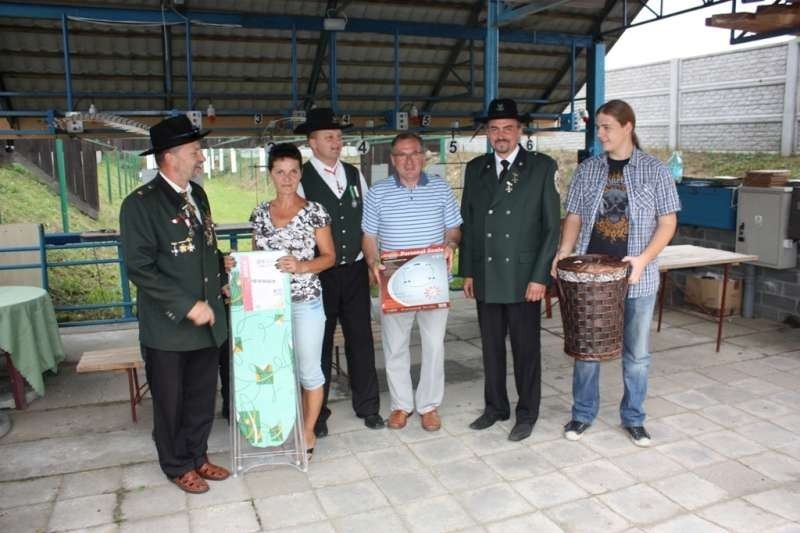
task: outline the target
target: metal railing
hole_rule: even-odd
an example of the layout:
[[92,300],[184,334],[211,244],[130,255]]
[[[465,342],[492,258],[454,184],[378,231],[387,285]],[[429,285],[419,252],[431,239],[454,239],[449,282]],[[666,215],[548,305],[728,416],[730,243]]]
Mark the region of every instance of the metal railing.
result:
[[[0,248],[0,253],[39,252],[39,263],[0,264],[0,271],[13,270],[40,269],[42,287],[49,292],[50,287],[49,270],[53,268],[63,268],[83,266],[118,264],[121,300],[101,303],[85,303],[65,304],[54,306],[55,312],[76,312],[122,308],[122,316],[113,318],[58,321],[60,326],[92,325],[131,322],[137,320],[133,309],[137,302],[132,297],[120,239],[118,233],[99,237],[95,234],[63,233],[45,234],[40,226],[39,245],[10,247]],[[49,258],[48,252],[111,248],[116,250],[115,257],[105,258],[54,260]],[[239,239],[250,239],[251,233],[249,225],[225,225],[217,229],[217,236],[220,241],[227,241],[231,250],[238,250]]]

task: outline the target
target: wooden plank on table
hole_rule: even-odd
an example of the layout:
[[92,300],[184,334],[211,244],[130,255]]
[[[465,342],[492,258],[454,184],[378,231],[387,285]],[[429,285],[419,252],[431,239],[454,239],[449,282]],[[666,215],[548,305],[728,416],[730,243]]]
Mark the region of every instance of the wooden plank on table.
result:
[[78,373],[88,372],[122,370],[133,368],[142,368],[144,365],[141,355],[139,346],[129,346],[131,347],[116,348],[84,352],[81,357],[76,369]]

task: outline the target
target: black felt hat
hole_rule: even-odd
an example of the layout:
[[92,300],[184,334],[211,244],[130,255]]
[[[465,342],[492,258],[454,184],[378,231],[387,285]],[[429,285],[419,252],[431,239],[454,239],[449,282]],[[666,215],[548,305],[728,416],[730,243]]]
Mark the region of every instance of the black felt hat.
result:
[[178,115],[166,119],[152,126],[149,131],[152,147],[138,155],[143,156],[153,154],[170,148],[195,141],[203,138],[211,132],[210,130],[201,130],[193,125],[189,118],[185,115]]
[[519,114],[516,102],[513,99],[503,98],[491,100],[487,115],[476,118],[477,122],[485,123],[494,119],[515,119],[522,123],[526,123],[530,121],[531,117],[528,113],[521,115]]
[[315,131],[322,130],[339,129],[343,130],[351,127],[351,124],[343,124],[331,108],[315,108],[308,111],[306,121],[298,126],[294,129],[294,134],[309,134]]

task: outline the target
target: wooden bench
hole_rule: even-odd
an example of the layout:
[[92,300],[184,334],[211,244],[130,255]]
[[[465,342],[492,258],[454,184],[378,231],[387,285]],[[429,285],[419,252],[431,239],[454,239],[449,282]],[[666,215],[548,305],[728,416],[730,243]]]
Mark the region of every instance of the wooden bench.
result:
[[147,388],[147,383],[139,385],[137,369],[144,367],[139,346],[127,346],[129,347],[115,348],[84,352],[81,357],[77,366],[77,372],[81,373],[125,370],[128,376],[129,390],[132,420],[137,423],[136,405],[140,403]]

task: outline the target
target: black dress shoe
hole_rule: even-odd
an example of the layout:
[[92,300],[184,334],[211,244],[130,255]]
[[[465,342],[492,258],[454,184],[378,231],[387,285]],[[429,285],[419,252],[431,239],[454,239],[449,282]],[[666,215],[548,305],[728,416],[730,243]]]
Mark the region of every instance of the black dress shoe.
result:
[[533,430],[534,424],[529,422],[517,422],[512,429],[509,435],[508,440],[513,441],[520,441],[530,436]]
[[469,425],[470,428],[476,430],[481,430],[486,429],[492,426],[496,421],[501,420],[508,420],[508,416],[503,417],[485,412],[475,420]]
[[323,438],[328,436],[328,432],[327,421],[319,421],[315,424],[314,433],[317,438]]
[[364,416],[364,424],[367,428],[374,429],[381,429],[385,427],[385,421],[378,413]]

